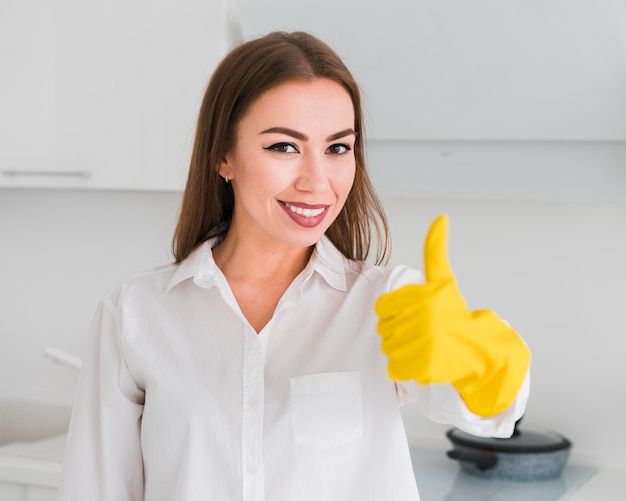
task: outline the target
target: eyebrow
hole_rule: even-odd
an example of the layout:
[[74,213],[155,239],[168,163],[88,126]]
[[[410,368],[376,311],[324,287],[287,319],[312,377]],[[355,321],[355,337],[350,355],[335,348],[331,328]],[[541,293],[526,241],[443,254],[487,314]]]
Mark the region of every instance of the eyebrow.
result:
[[[259,134],[279,133],[287,135],[303,141],[308,140],[308,136],[298,131],[291,129],[283,127],[274,127],[264,130]],[[350,128],[337,132],[331,135],[326,138],[327,141],[331,141],[351,135],[356,136],[356,132],[351,128]]]

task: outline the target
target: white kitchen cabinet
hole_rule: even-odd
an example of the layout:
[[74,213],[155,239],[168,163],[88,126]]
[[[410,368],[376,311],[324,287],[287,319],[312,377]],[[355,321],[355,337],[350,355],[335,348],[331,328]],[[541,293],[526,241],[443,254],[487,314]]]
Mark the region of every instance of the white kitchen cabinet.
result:
[[243,35],[248,36],[278,29],[311,31],[327,41],[341,54],[362,87],[365,99],[368,137],[375,140],[427,141],[431,140],[626,141],[626,11],[623,0],[436,0],[239,0]]
[[374,141],[367,146],[368,169],[377,192],[382,196],[421,199],[440,199],[546,201],[626,201],[626,142],[528,141]]
[[14,442],[0,446],[0,501],[52,501],[56,499],[61,476],[63,454],[65,446],[65,435],[61,434],[29,442]]
[[180,190],[184,186],[197,114],[203,91],[212,70],[227,47],[226,0],[174,0],[155,2],[148,0],[110,0],[105,2],[93,0],[11,0],[0,6],[0,46],[2,65],[0,76],[0,187],[52,187],[93,189]]

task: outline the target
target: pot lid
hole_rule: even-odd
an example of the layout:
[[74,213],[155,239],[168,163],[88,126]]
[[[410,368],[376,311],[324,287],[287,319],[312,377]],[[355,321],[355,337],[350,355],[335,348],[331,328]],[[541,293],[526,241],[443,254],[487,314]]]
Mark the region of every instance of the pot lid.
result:
[[450,441],[454,444],[477,449],[500,452],[523,453],[529,453],[548,452],[562,450],[571,447],[571,442],[563,436],[551,431],[542,431],[520,430],[516,428],[512,437],[503,439],[499,438],[479,437],[469,434],[458,429],[451,429],[446,434]]

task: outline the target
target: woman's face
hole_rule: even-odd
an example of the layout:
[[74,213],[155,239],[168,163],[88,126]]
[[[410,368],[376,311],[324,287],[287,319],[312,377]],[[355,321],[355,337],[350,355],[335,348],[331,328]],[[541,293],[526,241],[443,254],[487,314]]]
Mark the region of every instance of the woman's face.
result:
[[354,145],[355,141],[353,105],[348,92],[336,82],[325,78],[304,82],[296,81],[284,83],[262,94],[243,117],[236,132],[235,146],[227,155],[220,167],[220,175],[229,177],[234,191],[235,205],[230,231],[244,238],[252,237],[260,245],[277,243],[300,247],[308,247],[318,241],[340,212],[352,187],[355,174]]

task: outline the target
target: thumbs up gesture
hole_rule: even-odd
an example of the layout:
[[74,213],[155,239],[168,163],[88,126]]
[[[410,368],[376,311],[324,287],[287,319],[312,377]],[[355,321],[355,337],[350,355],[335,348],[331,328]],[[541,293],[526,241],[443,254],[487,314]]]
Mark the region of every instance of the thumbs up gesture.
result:
[[379,318],[378,331],[382,338],[382,350],[389,357],[388,372],[393,380],[414,380],[421,384],[451,383],[460,394],[469,410],[484,417],[492,416],[508,408],[514,401],[526,375],[530,361],[530,353],[525,343],[511,327],[489,310],[468,311],[447,258],[447,217],[441,214],[433,223],[426,238],[424,250],[425,283],[418,285],[407,285],[380,297],[374,308]]

